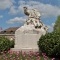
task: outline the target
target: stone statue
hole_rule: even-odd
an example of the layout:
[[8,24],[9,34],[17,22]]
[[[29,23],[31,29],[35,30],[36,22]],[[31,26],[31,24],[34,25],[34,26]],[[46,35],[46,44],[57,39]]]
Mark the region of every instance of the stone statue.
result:
[[[23,7],[25,15],[27,15],[28,17],[24,25],[20,27],[20,29],[19,30],[21,30],[21,32],[24,32],[24,33],[28,31],[28,33],[31,33],[33,31],[34,34],[35,32],[39,32],[39,33],[42,32],[43,35],[45,35],[48,29],[47,26],[46,26],[41,22],[40,17],[41,17],[41,15],[40,12],[37,9],[28,9],[27,7]],[[32,31],[30,32],[30,31]],[[36,31],[34,32],[34,31]]]
[[24,9],[25,16],[26,14],[28,17],[27,22],[26,20],[27,24],[33,24],[36,28],[38,26],[39,27],[43,26],[41,25],[43,24],[39,23],[41,15],[39,11],[36,9],[28,9],[27,7],[23,7]]
[[25,16],[26,15],[30,17],[28,18],[32,18],[39,19],[41,15],[39,11],[36,9],[28,9],[27,7],[23,7],[24,9]]
[[46,26],[42,23],[40,19],[41,15],[39,11],[36,9],[28,9],[27,7],[23,7],[24,10],[24,14],[28,16],[27,20],[26,20],[25,24],[18,29],[19,30],[24,33],[26,32],[29,33],[35,33],[40,32],[38,33],[43,32],[40,34],[45,35],[48,29],[47,26]]
[[[40,28],[45,25],[41,22],[40,18],[41,16],[40,12],[36,9],[28,9],[27,7],[23,7],[25,15],[29,16],[28,17],[28,18],[26,22],[27,25],[34,25],[35,28]],[[45,27],[46,29],[47,31],[47,27]]]

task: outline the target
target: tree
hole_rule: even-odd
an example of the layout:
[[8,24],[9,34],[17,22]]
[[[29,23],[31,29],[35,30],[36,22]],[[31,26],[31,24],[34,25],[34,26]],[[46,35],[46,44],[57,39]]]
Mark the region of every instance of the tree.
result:
[[54,31],[60,32],[60,14],[57,18],[56,23],[55,21]]

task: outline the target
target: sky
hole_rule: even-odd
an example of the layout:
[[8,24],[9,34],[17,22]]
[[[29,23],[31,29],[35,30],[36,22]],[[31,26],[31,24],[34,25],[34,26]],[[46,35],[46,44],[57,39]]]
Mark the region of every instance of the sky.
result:
[[10,27],[19,27],[23,25],[27,18],[28,17],[24,14],[23,9],[24,6],[28,7],[30,9],[34,9],[34,8],[39,10],[39,11],[41,14],[41,18],[40,18],[43,23],[48,26],[50,32],[53,31],[53,27],[57,18],[58,15],[60,15],[60,0],[0,0],[0,27],[2,27],[2,29],[6,29]]

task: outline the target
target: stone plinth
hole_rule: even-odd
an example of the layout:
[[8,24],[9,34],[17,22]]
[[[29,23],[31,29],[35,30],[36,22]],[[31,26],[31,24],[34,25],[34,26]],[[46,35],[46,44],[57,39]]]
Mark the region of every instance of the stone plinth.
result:
[[20,29],[20,28],[16,30],[15,35],[15,48],[13,49],[18,50],[38,50],[38,46],[37,43],[41,35],[41,33],[37,33],[39,32],[33,30],[25,31],[22,32]]

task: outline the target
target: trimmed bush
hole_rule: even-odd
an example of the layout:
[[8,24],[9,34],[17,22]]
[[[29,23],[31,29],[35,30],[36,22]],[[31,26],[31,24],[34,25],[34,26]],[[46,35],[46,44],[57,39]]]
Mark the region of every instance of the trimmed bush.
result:
[[48,56],[59,57],[60,55],[60,33],[54,32],[50,33],[48,33],[44,36],[41,37],[38,42],[39,50],[43,52],[44,54],[45,52]]
[[0,52],[5,51],[10,49],[10,40],[8,40],[8,39],[4,37],[0,37]]
[[8,39],[4,37],[0,37],[0,52],[7,51],[12,47],[14,46],[14,42],[9,40],[10,39]]

